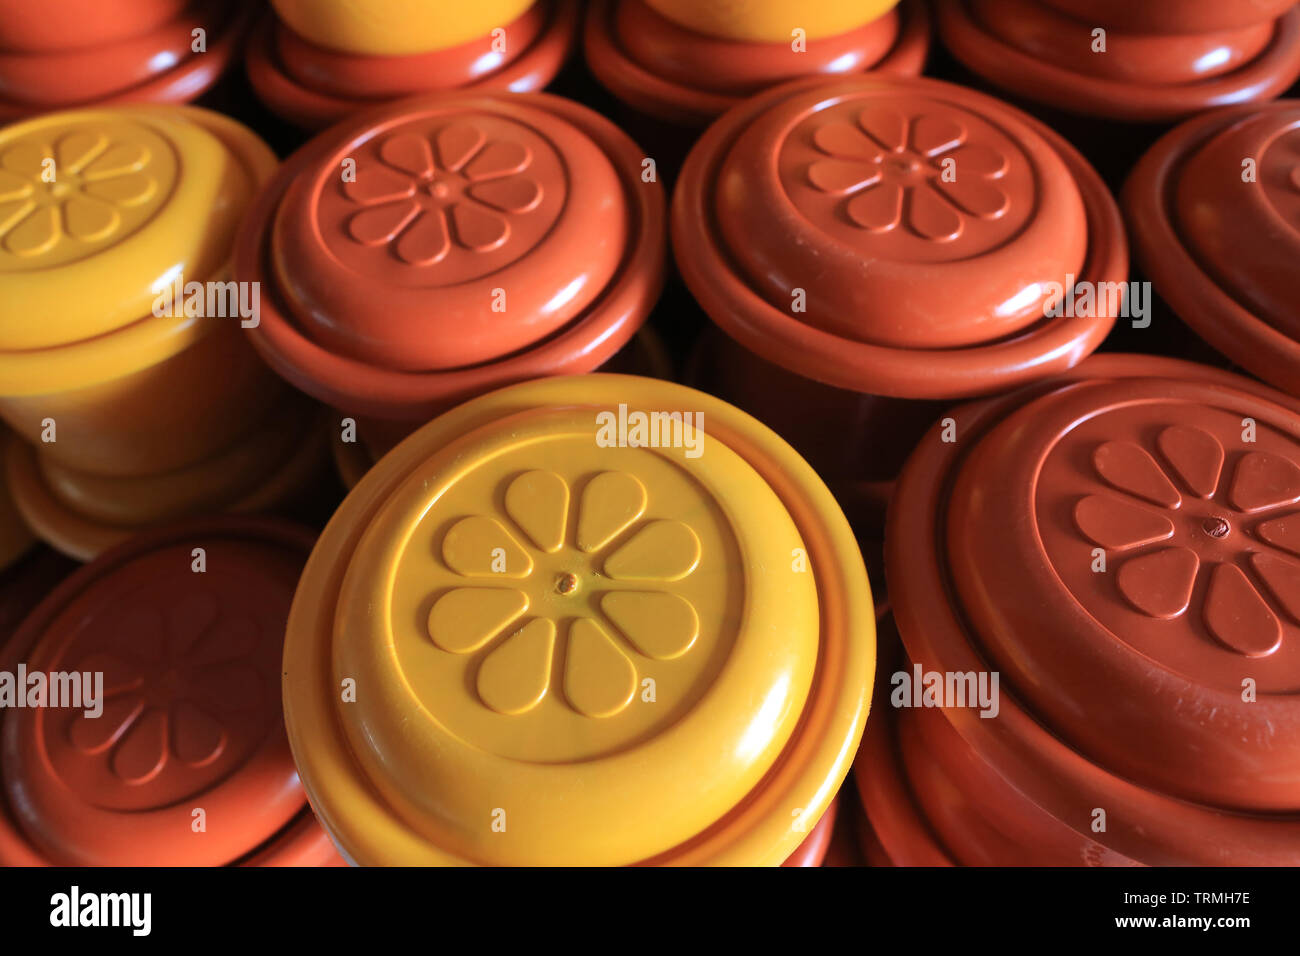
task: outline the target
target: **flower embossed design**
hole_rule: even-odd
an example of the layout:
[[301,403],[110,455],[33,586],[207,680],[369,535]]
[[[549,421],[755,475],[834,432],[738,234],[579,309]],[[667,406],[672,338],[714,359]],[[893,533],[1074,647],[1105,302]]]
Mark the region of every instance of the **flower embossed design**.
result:
[[264,640],[260,628],[252,618],[225,612],[214,595],[196,591],[177,598],[165,606],[132,608],[110,647],[94,650],[78,664],[78,670],[104,673],[103,712],[98,718],[79,713],[68,726],[68,739],[74,749],[89,759],[105,759],[112,775],[128,785],[146,784],[170,770],[179,772],[214,771],[222,758],[231,756],[232,736],[247,736],[236,729],[264,723],[265,682],[250,660]]
[[845,196],[841,212],[855,226],[874,233],[887,233],[901,226],[922,239],[947,243],[960,237],[969,216],[991,221],[1002,217],[1010,207],[1010,199],[999,183],[1009,168],[1008,158],[991,146],[970,142],[966,128],[955,118],[932,112],[911,116],[887,106],[871,106],[858,112],[854,121],[839,118],[817,128],[812,135],[813,145],[822,156],[808,164],[808,183],[820,192]]
[[122,227],[124,210],[141,207],[160,193],[157,178],[150,173],[151,151],[146,145],[91,129],[69,131],[54,141],[52,149],[33,137],[17,140],[0,154],[0,242],[8,253],[28,259],[47,254],[67,244],[86,245],[112,238]]
[[[434,643],[447,653],[478,655],[474,680],[480,702],[501,715],[525,714],[555,691],[572,710],[591,718],[611,717],[630,705],[638,685],[636,657],[669,661],[688,653],[699,635],[699,619],[694,606],[671,588],[694,572],[702,556],[699,538],[688,525],[672,519],[646,519],[647,491],[630,473],[600,472],[584,484],[576,504],[577,518],[570,541],[570,488],[562,476],[537,469],[515,476],[504,486],[503,516],[469,515],[454,521],[441,542],[441,559],[454,573],[474,581],[438,594],[428,615],[428,632]],[[550,687],[557,661],[562,665],[561,688]]]
[[[1115,583],[1122,597],[1136,610],[1155,619],[1172,620],[1196,612],[1208,632],[1224,646],[1247,657],[1266,657],[1282,646],[1282,618],[1300,624],[1300,509],[1300,465],[1290,458],[1264,450],[1245,451],[1229,465],[1223,444],[1214,435],[1193,425],[1167,425],[1156,435],[1151,449],[1129,440],[1104,442],[1094,449],[1091,462],[1097,474],[1116,494],[1089,494],[1076,501],[1073,514],[1076,527],[1091,542],[1120,556]],[[1206,581],[1199,607],[1191,607],[1199,578]]]
[[380,140],[371,155],[359,159],[354,180],[342,186],[348,199],[362,208],[347,219],[346,232],[354,241],[369,246],[388,246],[396,257],[411,266],[426,267],[445,261],[455,248],[469,254],[484,253],[503,247],[511,237],[511,218],[532,212],[542,202],[543,186],[528,172],[534,159],[528,146],[508,139],[492,139],[474,123],[458,120],[429,135],[408,131],[395,132]]

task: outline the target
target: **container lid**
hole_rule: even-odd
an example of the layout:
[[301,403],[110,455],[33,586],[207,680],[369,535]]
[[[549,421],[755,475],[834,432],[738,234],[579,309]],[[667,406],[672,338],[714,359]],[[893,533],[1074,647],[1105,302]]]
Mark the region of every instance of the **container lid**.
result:
[[583,43],[588,65],[601,84],[637,110],[676,124],[701,127],[757,91],[798,77],[860,73],[867,70],[917,76],[921,71],[930,45],[929,13],[924,3],[911,0],[845,32],[809,38],[803,46],[794,50],[789,34],[775,42],[728,39],[692,30],[660,14],[643,0],[596,0],[588,6]]
[[1124,281],[1127,253],[1119,215],[1102,182],[1070,146],[1032,118],[990,97],[935,80],[865,76],[840,80],[795,82],[754,98],[710,128],[689,156],[674,199],[673,235],[679,268],[694,295],[724,331],[761,356],[818,381],[852,390],[913,398],[938,398],[989,391],[1067,368],[1097,346],[1115,317],[1048,316],[1072,282]]
[[[320,542],[299,589],[286,640],[284,689],[289,736],[313,807],[346,856],[363,864],[438,863],[611,865],[647,862],[778,864],[790,856],[835,795],[865,720],[875,646],[870,594],[859,552],[839,508],[806,464],[764,426],[719,401],[680,386],[623,375],[541,379],[468,402],[424,427],[378,463],[345,501]],[[337,689],[351,685],[358,693],[344,703]],[[671,439],[668,414],[685,422]]]
[[1175,313],[1205,339],[1241,366],[1292,394],[1300,394],[1300,280],[1295,263],[1300,260],[1300,100],[1282,100],[1274,103],[1234,108],[1190,120],[1163,136],[1138,163],[1124,188],[1123,199],[1140,265]]
[[366,0],[365,4],[341,3],[336,0],[271,0],[276,15],[297,33],[317,45],[349,53],[389,56],[411,54],[451,47],[491,33],[493,29],[516,20],[534,0],[481,0],[471,5],[430,3],[425,0]]
[[817,867],[822,866],[831,844],[838,813],[838,799],[835,799],[795,851],[782,865],[786,867]]
[[[1277,19],[1246,17],[1202,30],[1174,29],[1125,33],[1119,26],[1105,35],[1105,51],[1094,51],[1100,16],[1091,12],[1070,14],[1030,0],[952,0],[939,4],[936,13],[940,39],[959,62],[981,77],[1023,99],[1068,112],[1136,122],[1166,122],[1220,105],[1267,100],[1284,92],[1300,74],[1300,5],[1277,11]],[[1175,24],[1178,15],[1160,6],[1161,17]],[[1254,4],[1216,4],[1222,6],[1259,7]],[[1143,6],[1129,3],[1125,10]]]
[[282,726],[278,676],[284,620],[312,537],[304,530],[277,522],[225,519],[184,525],[134,540],[75,573],[34,610],[5,650],[12,666],[24,661],[28,672],[103,673],[101,716],[87,715],[85,706],[6,709],[0,733],[7,756],[2,777],[9,810],[31,843],[48,862],[70,865],[216,865],[230,863],[259,848],[304,808],[303,797]]
[[[0,351],[18,353],[80,343],[126,328],[151,315],[162,288],[180,277],[186,282],[221,278],[228,265],[236,225],[259,184],[276,164],[268,148],[243,126],[215,114],[193,108],[136,106],[54,113],[0,130],[0,269],[7,291],[0,308]],[[157,318],[161,337],[190,341],[177,330],[195,322]],[[33,365],[32,355],[11,355],[9,361]]]
[[585,107],[547,95],[448,94],[373,110],[321,135],[292,157],[244,223],[236,265],[237,279],[261,282],[263,309],[253,340],[277,369],[301,388],[349,412],[415,420],[426,416],[430,408],[515,380],[567,371],[588,371],[606,361],[637,331],[658,294],[663,273],[663,198],[660,183],[642,179],[644,153],[618,130]]
[[1159,4],[1133,3],[1128,0],[1042,0],[1046,5],[1106,28],[1115,28],[1136,33],[1200,33],[1244,27],[1276,19],[1296,4],[1294,0],[1251,0],[1247,3],[1225,3],[1220,0],[1168,0]]
[[177,17],[190,0],[61,0],[56,4],[5,4],[0,10],[0,33],[5,51],[33,53],[78,50],[105,44],[111,44],[147,33]]
[[[1278,813],[1295,813],[1300,760],[1294,728],[1300,724],[1300,546],[1291,531],[1300,510],[1300,404],[1268,388],[1224,372],[1151,356],[1102,356],[1090,360],[1064,381],[952,411],[957,441],[942,441],[938,429],[921,442],[903,474],[891,506],[886,558],[895,615],[910,658],[926,669],[947,673],[1000,671],[1000,711],[990,720],[970,708],[949,707],[941,713],[961,738],[1037,807],[1109,850],[1143,863],[1272,863],[1296,858],[1300,829]],[[1114,807],[1104,837],[1091,832],[1089,807]]]
[[801,29],[809,39],[841,34],[882,16],[897,4],[899,0],[821,0],[814,4],[792,4],[785,0],[749,0],[739,3],[722,0],[644,0],[666,18],[697,32],[726,39],[753,42],[791,42],[794,29]]

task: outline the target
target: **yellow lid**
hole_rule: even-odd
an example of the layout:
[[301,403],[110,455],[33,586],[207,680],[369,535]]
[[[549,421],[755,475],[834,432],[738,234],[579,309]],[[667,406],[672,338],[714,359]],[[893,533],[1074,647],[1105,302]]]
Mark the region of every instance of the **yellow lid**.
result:
[[[110,339],[90,340],[149,321],[149,342],[192,337],[193,318],[154,318],[154,305],[162,285],[180,277],[184,282],[218,280],[228,268],[234,234],[244,209],[275,164],[274,156],[256,136],[235,122],[198,108],[174,106],[130,106],[49,114],[0,129],[0,277],[6,293],[0,301],[0,366],[5,393],[49,386],[50,369],[92,361],[98,350],[117,351]],[[59,356],[59,348],[92,344],[90,352]],[[147,344],[134,332],[126,363]]]
[[839,508],[807,465],[768,430],[736,409],[695,391],[656,380],[597,375],[543,380],[503,390],[463,405],[420,430],[377,464],[349,496],[320,540],[296,595],[286,644],[284,690],[290,740],[315,811],[348,856],[363,863],[626,864],[650,861],[780,864],[824,811],[845,773],[866,717],[874,655],[872,603],[860,554]]
[[365,4],[346,0],[271,0],[279,18],[300,36],[320,46],[357,54],[382,55],[403,55],[443,49],[482,39],[486,48],[493,38],[492,30],[506,28],[532,5],[533,0],[478,0],[471,4],[432,3],[427,0],[366,0]]
[[802,30],[804,39],[813,39],[841,34],[875,20],[897,5],[898,0],[747,0],[644,0],[647,4],[669,19],[698,32],[726,39],[759,42],[791,42],[796,38],[795,30]]

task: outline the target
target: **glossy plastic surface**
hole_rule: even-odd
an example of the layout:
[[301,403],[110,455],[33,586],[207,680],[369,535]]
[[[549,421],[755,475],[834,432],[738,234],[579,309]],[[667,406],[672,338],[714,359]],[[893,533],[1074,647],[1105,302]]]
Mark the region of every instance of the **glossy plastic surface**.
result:
[[954,397],[1004,388],[1069,368],[1095,348],[1114,323],[1114,316],[1047,316],[1069,282],[1123,282],[1128,252],[1117,208],[1096,174],[1062,139],[1026,115],[990,97],[938,81],[867,76],[850,79],[795,82],[755,97],[710,128],[689,156],[673,200],[673,243],[679,269],[697,300],[724,331],[756,354],[805,376],[842,389],[908,398]]
[[[239,280],[262,282],[263,316],[253,341],[276,369],[302,390],[351,413],[412,422],[425,420],[459,399],[532,376],[592,370],[605,362],[637,332],[658,294],[664,270],[664,215],[662,186],[641,179],[643,151],[605,120],[578,104],[540,94],[505,97],[459,94],[411,101],[372,112],[318,138],[294,155],[260,198],[241,231],[236,267]],[[341,182],[343,160],[355,152],[355,182]]]
[[[869,592],[857,548],[838,508],[808,467],[759,423],[701,393],[653,380],[597,375],[540,380],[483,396],[428,424],[377,464],[358,485],[327,528],[304,576],[289,623],[284,686],[289,733],[312,804],[345,854],[361,863],[624,864],[647,862],[780,864],[792,854],[839,786],[866,712],[874,643]],[[620,406],[703,412],[703,453],[691,457],[684,447],[616,447],[597,438]],[[377,692],[342,707],[330,687],[351,675]]]
[[738,3],[727,0],[645,0],[648,4],[666,18],[697,32],[726,39],[753,42],[790,42],[793,30],[800,29],[810,39],[841,34],[883,16],[897,4],[899,0],[816,0],[794,3],[784,0],[748,0]]
[[276,15],[299,35],[320,46],[349,53],[388,56],[411,54],[449,48],[487,34],[516,20],[531,4],[533,0],[477,0],[472,4],[429,3],[425,0],[368,0],[364,3],[343,2],[339,0],[271,0]]
[[1300,394],[1300,258],[1300,100],[1285,100],[1222,111],[1187,121],[1161,138],[1137,164],[1124,188],[1123,200],[1139,263],[1173,311],[1209,343],[1243,367],[1291,394]]

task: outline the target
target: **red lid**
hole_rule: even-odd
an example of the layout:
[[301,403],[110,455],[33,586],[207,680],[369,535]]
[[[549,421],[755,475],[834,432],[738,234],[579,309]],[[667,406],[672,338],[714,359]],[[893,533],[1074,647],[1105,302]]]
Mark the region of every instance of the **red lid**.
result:
[[539,0],[516,20],[502,26],[508,41],[504,53],[497,48],[497,36],[489,35],[464,44],[420,54],[398,56],[356,55],[317,46],[297,35],[267,10],[254,26],[245,61],[248,78],[259,98],[277,115],[304,129],[322,129],[348,116],[375,107],[375,102],[418,93],[458,90],[528,92],[543,89],[555,79],[572,50],[578,28],[579,0]]
[[923,3],[909,0],[875,20],[840,35],[808,38],[803,49],[795,52],[790,42],[763,43],[726,39],[695,32],[661,15],[642,0],[596,0],[589,6],[584,32],[585,56],[594,75],[614,94],[642,112],[688,126],[703,126],[753,93],[788,80],[815,74],[850,74],[871,71],[915,76],[921,72],[930,44],[929,15]]
[[799,81],[758,96],[710,127],[686,162],[673,203],[674,248],[683,278],[714,321],[747,348],[806,377],[851,390],[912,398],[968,395],[1006,387],[1073,366],[1102,340],[1115,318],[1045,317],[1070,282],[1124,281],[1127,252],[1117,209],[1101,181],[1070,146],[1032,118],[990,97],[939,81],[868,76],[834,81]]
[[1190,120],[1164,136],[1139,162],[1124,189],[1124,203],[1142,268],[1172,309],[1205,339],[1243,367],[1293,394],[1300,394],[1300,236],[1300,100],[1286,100],[1214,113]]
[[109,44],[146,34],[179,15],[188,0],[60,0],[56,3],[9,2],[0,6],[0,42],[7,51],[36,53],[76,50],[103,44]]
[[[940,0],[937,25],[945,46],[966,67],[997,86],[1027,100],[1071,112],[1132,121],[1168,121],[1216,106],[1269,99],[1282,93],[1300,74],[1300,6],[1270,2],[1252,6],[1251,16],[1224,16],[1205,21],[1204,28],[1192,28],[1161,4],[1159,21],[1129,28],[1118,23],[1105,34],[1105,51],[1096,49],[1099,37],[1093,36],[1104,14],[1083,10],[1075,0],[1055,6],[1072,8],[1065,13],[1032,0]],[[1127,3],[1123,12],[1129,16],[1144,5]]]
[[[143,30],[74,49],[29,50],[21,48],[0,53],[0,119],[11,119],[38,112],[91,104],[141,102],[187,102],[203,94],[222,75],[250,19],[252,6],[247,0],[192,1],[184,6],[148,0],[144,15],[176,7],[171,15]],[[206,50],[195,52],[193,30],[205,30]],[[139,26],[133,9],[122,21]],[[102,20],[98,13],[88,19],[92,25]]]
[[[1300,511],[1300,402],[1227,372],[1146,356],[1099,356],[1061,381],[952,411],[958,441],[942,441],[938,429],[919,444],[891,501],[886,560],[895,615],[910,659],[926,671],[1000,673],[999,710],[991,719],[964,707],[906,711],[899,724],[905,772],[926,818],[962,862],[1133,861],[1155,864],[1294,864],[1300,857],[1300,696],[1300,540],[1293,534]],[[1093,830],[1093,807],[1108,809],[1107,830]],[[960,809],[943,794],[963,793]]]
[[263,283],[262,321],[253,340],[277,369],[310,394],[345,410],[387,418],[418,419],[440,404],[540,375],[593,370],[614,354],[645,320],[663,278],[663,198],[659,183],[642,181],[643,152],[613,126],[583,106],[539,93],[508,96],[455,94],[374,110],[320,136],[291,157],[256,205],[240,236],[236,277]]
[[[35,610],[3,651],[7,671],[24,662],[28,672],[102,672],[102,715],[87,715],[84,706],[6,709],[0,729],[6,758],[2,776],[9,809],[32,848],[50,863],[98,865],[209,865],[235,862],[272,839],[305,805],[282,722],[279,681],[282,638],[297,578],[313,540],[309,532],[277,522],[230,518],[186,525],[141,537],[108,553],[68,579]],[[196,571],[194,548],[203,548],[204,569]]]
[[830,846],[838,813],[838,799],[835,799],[795,851],[781,866],[788,867],[818,867],[822,865]]
[[1047,5],[1102,27],[1120,29],[1136,33],[1200,33],[1244,27],[1276,19],[1296,4],[1296,0],[1250,0],[1246,2],[1225,2],[1221,0],[1163,0],[1159,3],[1135,3],[1130,0],[1041,0]]

